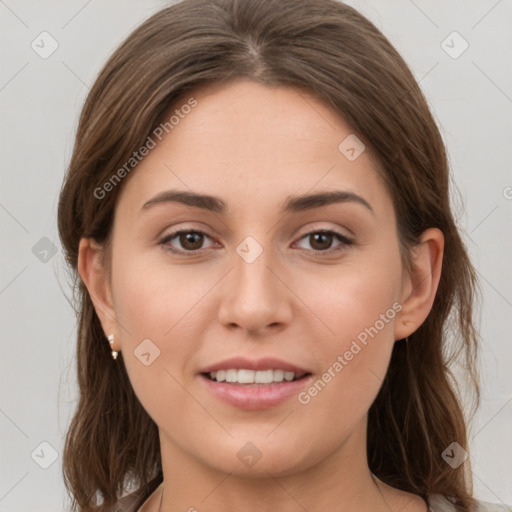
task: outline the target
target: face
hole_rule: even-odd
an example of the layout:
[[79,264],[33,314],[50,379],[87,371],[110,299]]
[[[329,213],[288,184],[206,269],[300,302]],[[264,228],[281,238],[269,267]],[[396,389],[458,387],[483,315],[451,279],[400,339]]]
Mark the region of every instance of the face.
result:
[[[272,88],[243,80],[223,87],[204,88],[191,94],[197,102],[158,142],[125,183],[116,208],[112,242],[111,315],[101,319],[115,335],[136,395],[160,429],[162,446],[212,468],[235,474],[287,474],[305,469],[336,454],[361,448],[365,433],[367,413],[384,379],[398,328],[407,278],[401,263],[393,203],[366,149],[359,156],[351,128],[322,102],[307,93],[284,87]],[[211,196],[217,200],[193,201],[161,195],[169,191]],[[304,196],[340,192],[335,201],[305,200]],[[216,382],[203,373],[216,370],[215,378],[239,379],[250,383]]]

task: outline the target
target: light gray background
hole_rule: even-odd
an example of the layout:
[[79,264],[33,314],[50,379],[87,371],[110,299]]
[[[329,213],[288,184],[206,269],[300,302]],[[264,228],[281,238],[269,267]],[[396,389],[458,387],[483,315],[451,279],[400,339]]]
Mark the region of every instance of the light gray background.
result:
[[[125,0],[0,0],[1,45],[0,98],[2,127],[0,209],[2,255],[0,271],[1,358],[0,433],[0,511],[65,511],[66,500],[61,475],[62,442],[75,400],[74,362],[75,318],[65,296],[70,294],[56,228],[57,199],[66,166],[69,162],[79,111],[91,84],[109,54],[134,27],[168,2]],[[461,193],[460,224],[465,231],[467,243],[482,282],[484,303],[481,314],[483,401],[473,426],[471,444],[476,498],[512,504],[512,388],[511,361],[512,298],[510,254],[512,250],[511,221],[512,212],[511,137],[512,127],[511,0],[448,1],[404,0],[353,0],[348,2],[368,16],[391,40],[406,59],[425,92],[438,121],[448,147],[455,180]],[[30,46],[42,31],[48,31],[60,46],[49,58],[43,60]],[[455,60],[445,52],[440,43],[456,30],[470,46]],[[451,37],[446,42],[454,53],[462,49],[463,40]],[[51,462],[52,450],[41,442],[47,442],[55,449],[57,458],[47,470],[39,466]],[[57,247],[57,254],[44,253],[50,241]]]

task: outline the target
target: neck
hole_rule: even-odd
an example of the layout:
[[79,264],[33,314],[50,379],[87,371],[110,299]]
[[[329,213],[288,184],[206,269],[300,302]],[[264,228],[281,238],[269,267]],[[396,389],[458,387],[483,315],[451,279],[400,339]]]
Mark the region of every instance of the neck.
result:
[[198,511],[207,508],[209,512],[268,512],[278,510],[282,512],[296,512],[306,510],[348,510],[355,512],[370,510],[377,512],[392,510],[391,503],[393,496],[392,490],[374,477],[368,468],[366,454],[366,428],[358,430],[335,451],[324,456],[319,462],[299,471],[277,471],[268,461],[265,467],[261,464],[259,473],[240,474],[238,466],[224,472],[212,467],[184,452],[174,443],[160,433],[163,475],[163,497],[159,512]]

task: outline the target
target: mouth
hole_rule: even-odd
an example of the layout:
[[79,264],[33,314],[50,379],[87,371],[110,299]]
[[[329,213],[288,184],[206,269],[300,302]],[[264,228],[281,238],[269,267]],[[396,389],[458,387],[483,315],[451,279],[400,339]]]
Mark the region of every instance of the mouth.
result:
[[300,371],[292,371],[292,365],[286,369],[277,367],[256,370],[245,368],[232,368],[225,365],[223,369],[207,369],[211,371],[200,372],[199,376],[206,391],[222,402],[240,410],[250,411],[267,410],[286,403],[310,385],[313,379],[312,373],[295,368]]
[[297,395],[313,380],[312,373],[306,369],[285,360],[273,357],[266,357],[255,359],[239,356],[221,361],[201,369],[198,375],[206,393],[211,395],[222,402],[238,409],[249,411],[264,410],[284,404]]
[[226,369],[209,372],[203,372],[202,375],[213,382],[252,387],[292,382],[301,380],[311,375],[309,372],[294,372],[281,369],[253,370],[249,369]]

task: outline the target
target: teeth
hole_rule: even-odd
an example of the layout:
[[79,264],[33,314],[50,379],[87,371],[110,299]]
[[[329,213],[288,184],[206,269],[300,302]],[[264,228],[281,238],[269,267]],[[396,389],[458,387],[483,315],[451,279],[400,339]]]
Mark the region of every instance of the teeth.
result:
[[229,369],[227,370],[221,370],[212,372],[209,374],[212,380],[219,382],[237,383],[244,384],[250,384],[254,383],[259,384],[266,384],[274,382],[293,381],[294,379],[302,377],[305,374],[297,374],[279,369],[275,370],[271,370],[257,371],[245,369]]

